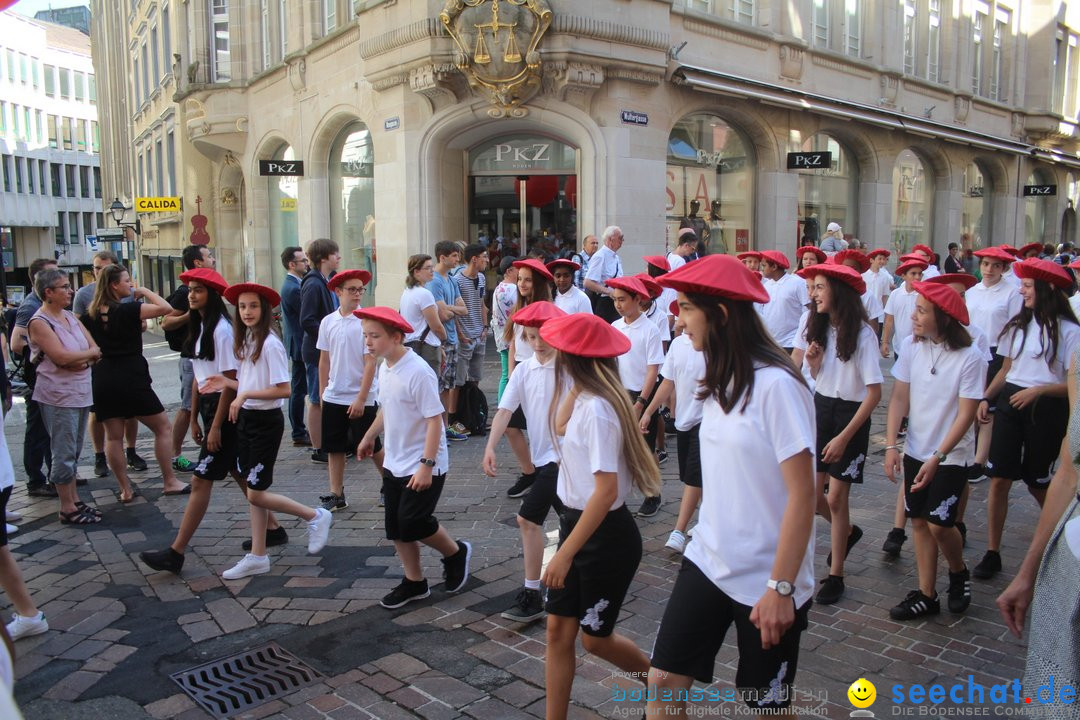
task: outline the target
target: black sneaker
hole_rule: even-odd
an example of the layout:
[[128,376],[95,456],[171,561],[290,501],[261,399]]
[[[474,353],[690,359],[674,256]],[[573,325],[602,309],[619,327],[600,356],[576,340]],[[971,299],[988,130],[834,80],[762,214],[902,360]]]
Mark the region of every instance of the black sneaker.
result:
[[55,486],[50,483],[30,485],[27,486],[27,494],[31,497],[54,498],[58,497],[58,493]]
[[148,466],[145,460],[137,454],[134,448],[127,448],[126,452],[128,468],[134,471],[146,471]]
[[651,517],[657,514],[661,506],[661,496],[653,496],[651,497],[646,497],[636,513],[636,516],[641,517]]
[[[268,529],[266,532],[265,541],[266,547],[271,547],[288,544],[288,536],[286,531],[282,526],[272,530]],[[250,538],[242,542],[242,549],[250,552],[252,544]]]
[[656,454],[658,465],[663,465],[667,462],[668,458],[668,454],[666,450],[659,450]]
[[84,487],[88,485],[88,479],[80,477],[76,477],[76,487]]
[[456,593],[463,589],[468,579],[472,548],[470,543],[463,541],[457,541],[458,547],[458,552],[451,556],[443,559],[445,584],[444,589],[450,593]]
[[106,453],[95,453],[94,474],[97,477],[106,477],[110,475],[110,471],[105,454]]
[[311,454],[311,459],[313,462],[325,464],[328,463],[328,456],[326,452],[321,449],[316,449]]
[[895,558],[899,557],[903,544],[907,539],[906,534],[903,528],[894,528],[889,531],[886,539],[883,544],[882,549],[888,556]]
[[844,579],[842,576],[829,575],[826,579],[821,582],[821,587],[814,600],[818,604],[826,605],[833,604],[839,600],[843,595],[845,590]]
[[958,521],[954,524],[960,533],[962,541],[962,547],[967,547],[967,531],[966,524],[961,521]]
[[399,608],[411,602],[430,597],[430,591],[426,580],[412,581],[406,579],[381,599],[380,604],[383,608],[392,609]]
[[331,494],[320,497],[321,506],[328,511],[333,512],[347,508],[348,504],[344,496],[340,496],[332,493]]
[[927,597],[918,590],[914,590],[907,595],[904,600],[890,610],[890,617],[895,620],[914,620],[927,615],[936,615],[940,613],[940,603],[937,597],[933,598]]
[[535,589],[523,588],[516,596],[514,607],[500,614],[502,618],[521,623],[528,623],[542,618],[546,615],[540,591]]
[[947,602],[949,611],[953,613],[962,613],[970,606],[972,598],[970,576],[970,571],[966,568],[958,573],[949,572],[949,584],[947,592],[948,600]]
[[[851,550],[863,536],[863,532],[860,527],[853,524],[847,540],[844,559],[846,560]],[[831,567],[832,561],[832,554],[831,550],[826,559],[826,564]]]
[[533,473],[519,475],[518,479],[507,491],[507,496],[511,498],[516,498],[524,496],[534,482],[536,478],[535,470]]
[[140,553],[140,558],[144,564],[153,569],[159,571],[167,571],[178,575],[183,567],[185,556],[177,552],[170,547],[159,551],[145,551]]
[[999,572],[1002,568],[1000,553],[998,551],[988,550],[981,561],[973,569],[972,574],[975,578],[982,579],[990,579]]

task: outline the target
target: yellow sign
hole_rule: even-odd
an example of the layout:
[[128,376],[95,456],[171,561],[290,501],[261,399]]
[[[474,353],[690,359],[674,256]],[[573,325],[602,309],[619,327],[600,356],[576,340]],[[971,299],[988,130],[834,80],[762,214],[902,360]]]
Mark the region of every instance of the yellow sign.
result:
[[280,200],[280,211],[293,212],[297,210],[297,198],[283,197]]
[[137,197],[135,203],[136,213],[165,212],[180,212],[182,205],[182,199],[179,197]]

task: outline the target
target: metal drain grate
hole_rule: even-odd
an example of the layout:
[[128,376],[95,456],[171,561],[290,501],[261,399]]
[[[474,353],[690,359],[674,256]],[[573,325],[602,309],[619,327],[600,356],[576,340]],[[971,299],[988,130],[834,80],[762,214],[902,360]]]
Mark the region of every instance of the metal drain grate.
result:
[[254,649],[173,674],[171,678],[204,709],[216,718],[227,718],[289,694],[321,680],[323,676],[293,656],[274,642]]

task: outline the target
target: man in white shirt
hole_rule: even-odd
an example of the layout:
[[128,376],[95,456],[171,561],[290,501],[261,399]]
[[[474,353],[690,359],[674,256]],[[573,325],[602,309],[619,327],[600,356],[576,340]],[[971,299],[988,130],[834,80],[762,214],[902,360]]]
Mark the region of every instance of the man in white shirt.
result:
[[697,238],[693,228],[683,228],[679,230],[677,243],[674,249],[666,256],[671,270],[675,270],[687,263],[696,250],[697,242]]
[[612,289],[606,285],[607,281],[623,275],[622,263],[617,253],[624,243],[624,234],[618,226],[609,226],[604,231],[602,237],[603,245],[590,259],[584,282],[586,290],[600,296],[595,306],[595,313],[609,323],[619,318],[619,314],[615,309],[612,297]]
[[786,273],[791,263],[784,254],[775,250],[761,251],[762,259],[760,267],[763,277],[762,283],[770,297],[770,302],[756,306],[762,316],[763,323],[774,339],[787,353],[791,353],[801,316],[810,302],[805,282],[802,278]]

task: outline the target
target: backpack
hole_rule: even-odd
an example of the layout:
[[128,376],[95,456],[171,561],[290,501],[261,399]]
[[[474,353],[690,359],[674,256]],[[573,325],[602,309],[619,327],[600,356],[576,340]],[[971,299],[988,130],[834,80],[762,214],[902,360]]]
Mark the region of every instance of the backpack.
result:
[[473,436],[486,435],[488,431],[489,406],[487,398],[476,382],[467,382],[461,388],[458,400],[457,418]]
[[[170,349],[176,352],[181,352],[188,332],[188,327],[185,323],[178,328],[164,331],[164,335]],[[176,309],[177,303],[181,302],[179,296],[182,292],[183,296],[182,303],[185,307],[187,304],[187,297],[188,287],[185,285],[181,285],[165,300]]]

